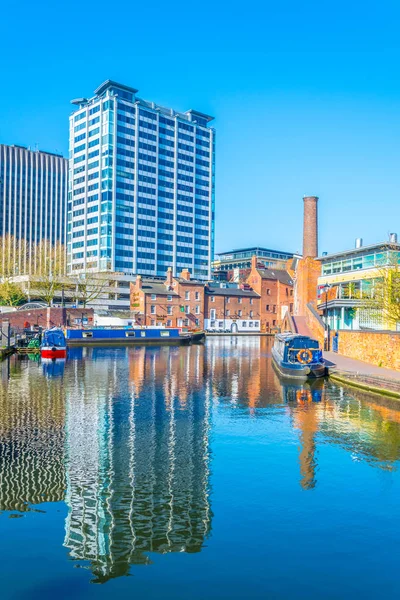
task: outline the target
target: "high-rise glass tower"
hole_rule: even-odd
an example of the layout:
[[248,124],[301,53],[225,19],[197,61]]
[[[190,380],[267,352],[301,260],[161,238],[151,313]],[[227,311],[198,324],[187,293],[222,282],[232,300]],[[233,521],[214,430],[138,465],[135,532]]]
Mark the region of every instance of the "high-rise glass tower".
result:
[[214,247],[214,199],[215,131],[207,125],[213,118],[193,110],[180,113],[137,98],[136,89],[108,80],[95,90],[95,95],[92,99],[81,98],[72,101],[77,107],[70,117],[70,157],[68,203],[68,271],[74,273],[95,270],[159,276],[163,276],[169,266],[176,273],[187,267],[196,278],[209,279]]
[[27,274],[31,272],[35,253],[34,249],[41,241],[48,240],[50,246],[60,242],[65,245],[66,235],[67,182],[68,161],[60,155],[39,151],[33,151],[25,147],[0,145],[0,237],[2,246],[0,250],[4,256],[7,235],[12,236],[14,245],[19,240],[26,240],[31,251],[25,255],[16,253],[14,248],[7,251],[15,253],[15,274]]

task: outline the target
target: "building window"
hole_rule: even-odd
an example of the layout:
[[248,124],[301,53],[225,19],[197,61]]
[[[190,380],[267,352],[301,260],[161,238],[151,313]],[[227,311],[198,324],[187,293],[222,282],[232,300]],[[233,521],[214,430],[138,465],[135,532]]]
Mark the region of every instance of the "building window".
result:
[[276,313],[276,305],[273,305],[273,313]]
[[228,316],[229,318],[230,314],[230,310],[226,310],[226,316]]
[[155,305],[151,305],[151,311],[150,309],[151,314],[156,314],[156,309]]
[[211,309],[210,312],[210,318],[211,320],[215,320],[216,316],[216,311],[215,309]]
[[196,326],[199,326],[199,319],[195,319],[195,322]]
[[213,296],[211,296],[210,299],[211,302],[215,302],[215,297]]
[[268,288],[266,291],[267,295],[270,295],[271,294],[271,290]]
[[200,314],[200,305],[196,305],[195,310],[195,314]]
[[249,327],[253,327],[253,323],[251,320],[249,323]]
[[254,325],[255,327],[259,327],[259,322],[258,321],[254,321]]
[[290,295],[289,294],[289,291],[287,287],[286,289],[286,296]]
[[253,298],[250,298],[250,305],[253,305]]
[[273,320],[272,322],[272,326],[275,326],[276,324],[276,320]]
[[270,310],[270,306],[268,303],[266,306],[266,311],[269,311]]
[[230,297],[226,297],[226,303],[229,303],[230,301]]
[[189,300],[190,298],[190,293],[189,291],[185,291],[185,300]]
[[293,296],[293,289],[291,289],[290,292],[290,296]]
[[242,310],[238,310],[238,316],[241,317],[242,315]]
[[167,306],[167,313],[168,315],[172,315],[172,313],[173,307],[171,306]]
[[223,323],[221,320],[218,325],[220,329],[221,328],[223,327]]
[[242,324],[243,327],[247,327],[247,322],[245,321],[243,321]]
[[157,297],[156,294],[151,294],[151,300],[154,300],[152,301],[156,300]]
[[250,318],[253,318],[253,311],[251,310],[250,309],[249,314]]
[[185,313],[188,314],[190,313],[190,307],[191,306],[187,305],[185,307]]
[[156,323],[154,319],[152,319],[151,322],[151,326],[155,326]]
[[172,320],[167,320],[166,322],[166,326],[169,327],[173,326],[172,325]]
[[189,324],[189,319],[184,319],[183,323],[185,327],[186,325],[186,328]]
[[195,299],[198,300],[200,299],[200,294],[197,290],[197,292],[195,292]]
[[239,297],[238,299],[238,303],[241,304],[242,304],[242,298]]
[[292,314],[293,310],[293,303],[291,303],[289,307],[289,310]]

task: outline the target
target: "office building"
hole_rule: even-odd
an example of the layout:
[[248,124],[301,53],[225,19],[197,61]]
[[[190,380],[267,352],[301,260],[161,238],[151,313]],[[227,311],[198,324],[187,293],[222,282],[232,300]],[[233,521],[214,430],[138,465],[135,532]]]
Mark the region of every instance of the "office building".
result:
[[293,258],[293,253],[259,247],[252,247],[250,248],[238,249],[217,254],[213,264],[213,278],[222,281],[246,281],[247,278],[251,271],[252,259],[255,256],[260,267],[282,269],[286,269],[287,261]]
[[[66,238],[66,217],[68,161],[60,155],[39,151],[33,151],[25,147],[0,145],[0,235],[3,246],[8,235],[13,236],[13,244],[17,244],[19,239],[26,240],[30,250],[44,240],[48,240],[49,244],[54,245],[59,242],[65,244]],[[35,252],[17,253],[15,248],[10,248],[15,257],[15,275],[31,273]],[[3,256],[7,250],[5,246],[0,249]]]
[[81,98],[71,101],[76,107],[70,118],[70,154],[68,212],[68,271],[74,273],[95,270],[125,273],[131,275],[163,276],[169,266],[175,275],[183,269],[189,269],[195,278],[208,279],[213,255],[214,233],[214,183],[215,131],[208,126],[213,117],[192,110],[182,113],[139,99],[136,89],[108,80],[95,90],[95,96],[89,99]]
[[357,239],[353,249],[332,254],[325,254],[316,259],[321,265],[321,274],[318,280],[318,307],[323,313],[331,329],[395,330],[400,328],[400,324],[387,321],[383,312],[368,305],[375,292],[375,286],[379,286],[385,270],[392,268],[400,259],[400,246],[397,235],[392,233],[388,241],[364,246],[361,238]]

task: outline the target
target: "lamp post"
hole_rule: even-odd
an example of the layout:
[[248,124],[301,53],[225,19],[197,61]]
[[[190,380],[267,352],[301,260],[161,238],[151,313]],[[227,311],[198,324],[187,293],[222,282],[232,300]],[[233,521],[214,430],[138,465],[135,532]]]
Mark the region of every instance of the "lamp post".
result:
[[328,292],[330,288],[330,287],[327,283],[323,288],[323,290],[325,294],[325,325],[324,350],[329,351],[329,336],[328,315]]

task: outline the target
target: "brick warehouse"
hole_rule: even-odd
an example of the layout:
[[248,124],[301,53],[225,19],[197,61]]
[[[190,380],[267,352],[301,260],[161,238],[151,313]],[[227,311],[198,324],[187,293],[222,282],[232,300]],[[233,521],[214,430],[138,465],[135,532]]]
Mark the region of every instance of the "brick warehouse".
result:
[[286,311],[293,312],[293,282],[289,273],[279,269],[266,269],[257,263],[255,255],[252,259],[251,271],[246,283],[239,285],[210,283],[205,285],[202,281],[192,279],[188,270],[183,270],[178,277],[173,277],[171,268],[167,270],[166,278],[143,278],[138,276],[136,282],[131,284],[131,310],[138,324],[154,326],[201,328],[211,328],[242,332],[260,331],[267,333],[280,327]]
[[169,268],[165,280],[138,276],[135,283],[131,283],[131,310],[134,314],[137,323],[148,326],[187,327],[192,329],[204,327],[204,283],[198,280],[191,279],[188,269],[182,271],[179,277],[173,277],[171,268]]
[[291,275],[285,270],[271,269],[267,269],[262,266],[258,265],[255,255],[252,259],[251,272],[246,281],[260,297],[260,309],[259,314],[261,331],[265,332],[269,332],[275,328],[279,328],[282,322],[286,312],[293,313],[294,303],[293,281]]

